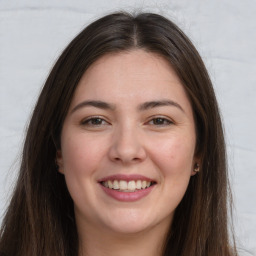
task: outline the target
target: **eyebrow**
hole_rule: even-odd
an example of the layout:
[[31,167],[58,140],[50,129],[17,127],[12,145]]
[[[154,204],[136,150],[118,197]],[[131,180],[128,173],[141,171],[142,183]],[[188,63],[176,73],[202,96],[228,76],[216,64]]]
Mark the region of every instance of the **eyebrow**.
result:
[[[182,111],[183,112],[185,112],[183,108],[177,102],[170,100],[159,100],[155,101],[150,101],[143,103],[137,107],[139,111],[144,111],[150,109],[158,107],[167,106],[172,106],[176,107]],[[111,104],[106,102],[94,100],[90,100],[88,101],[84,101],[80,103],[73,108],[71,112],[72,113],[81,108],[85,107],[90,106],[106,110],[112,110],[112,112],[116,108],[114,104]]]
[[146,102],[140,105],[138,109],[141,111],[147,110],[152,108],[166,106],[173,106],[178,108],[179,109],[183,112],[185,112],[183,108],[176,102],[171,100],[161,100],[159,101],[152,101]]
[[72,109],[71,113],[72,113],[79,109],[83,107],[90,106],[102,109],[110,110],[114,110],[115,108],[116,107],[112,104],[111,104],[101,101],[89,100],[91,101],[84,101],[80,103]]

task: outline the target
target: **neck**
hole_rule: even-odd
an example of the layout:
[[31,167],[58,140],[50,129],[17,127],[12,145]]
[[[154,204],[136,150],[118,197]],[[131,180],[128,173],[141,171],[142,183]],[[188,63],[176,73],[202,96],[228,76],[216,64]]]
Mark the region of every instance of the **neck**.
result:
[[133,255],[148,256],[159,256],[163,255],[163,248],[166,236],[168,229],[163,230],[163,227],[154,227],[154,229],[136,233],[137,234],[123,234],[112,232],[104,230],[95,229],[91,229],[87,225],[84,231],[82,227],[78,230],[79,236],[79,256],[129,256]]

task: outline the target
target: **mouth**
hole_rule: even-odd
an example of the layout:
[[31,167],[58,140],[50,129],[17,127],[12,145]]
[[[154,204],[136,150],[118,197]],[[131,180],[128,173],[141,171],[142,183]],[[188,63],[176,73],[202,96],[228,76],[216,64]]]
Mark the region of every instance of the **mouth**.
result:
[[154,188],[157,183],[156,181],[142,175],[137,175],[132,174],[132,175],[117,174],[115,175],[108,176],[98,180],[98,183],[104,192],[110,197],[118,201],[123,202],[133,202],[141,200],[151,194]]
[[113,179],[115,180],[108,179],[110,180],[105,180],[100,182],[100,183],[103,187],[111,189],[116,191],[123,192],[134,192],[144,190],[156,184],[156,182],[152,181],[145,180],[141,179],[135,180],[128,180],[130,181],[125,180],[121,180]]

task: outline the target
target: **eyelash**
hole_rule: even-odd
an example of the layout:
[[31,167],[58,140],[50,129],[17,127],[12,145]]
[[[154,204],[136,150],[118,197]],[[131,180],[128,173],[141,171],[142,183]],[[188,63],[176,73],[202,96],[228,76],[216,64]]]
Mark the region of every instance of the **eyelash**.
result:
[[[102,118],[97,116],[93,117],[91,117],[86,119],[81,122],[81,125],[88,126],[93,126],[97,127],[102,126],[102,122],[103,122],[107,123],[103,125],[109,124],[108,123],[108,122]],[[99,119],[101,123],[99,124],[93,124],[94,121],[99,121]]]
[[[148,123],[153,122],[152,125],[159,126],[168,126],[173,124],[174,123],[170,120],[164,117],[155,117],[151,119],[150,120]],[[157,120],[161,122],[159,125],[159,123],[155,123],[156,120],[157,122]]]
[[[99,127],[104,125],[108,125],[110,123],[105,120],[106,119],[99,117],[101,116],[97,116],[93,117],[90,117],[86,119],[81,121],[81,125],[86,126]],[[170,120],[164,117],[153,117],[155,118],[151,118],[146,124],[154,125],[155,126],[159,126],[163,127],[164,126],[168,126],[174,124],[173,121]],[[97,122],[99,121],[100,123],[92,123],[96,121]],[[160,120],[160,123],[156,123],[159,122]],[[104,123],[106,124],[101,124]]]

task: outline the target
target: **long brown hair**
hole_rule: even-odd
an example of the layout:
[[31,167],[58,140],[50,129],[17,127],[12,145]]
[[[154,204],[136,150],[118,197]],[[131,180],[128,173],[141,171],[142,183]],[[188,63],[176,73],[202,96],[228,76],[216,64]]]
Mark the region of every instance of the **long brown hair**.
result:
[[78,241],[72,201],[67,189],[64,178],[57,170],[55,161],[56,155],[56,150],[60,148],[60,137],[62,126],[78,83],[81,77],[89,66],[99,58],[107,53],[139,49],[160,54],[169,62],[180,78],[190,100],[194,112],[197,134],[197,144],[196,153],[201,157],[201,169],[200,173],[192,177],[184,197],[176,210],[172,225],[169,233],[164,244],[164,255],[195,256],[228,256],[237,254],[233,246],[232,253],[228,229],[229,192],[226,162],[226,152],[222,126],[217,103],[210,79],[202,60],[194,46],[182,31],[171,21],[157,14],[145,13],[134,15],[123,13],[114,13],[97,20],[87,27],[67,46],[54,66],[43,88],[33,113],[28,129],[23,151],[22,160],[19,176],[14,193],[2,224],[0,246],[0,251],[6,255],[47,256],[53,255],[64,256],[78,255]]

